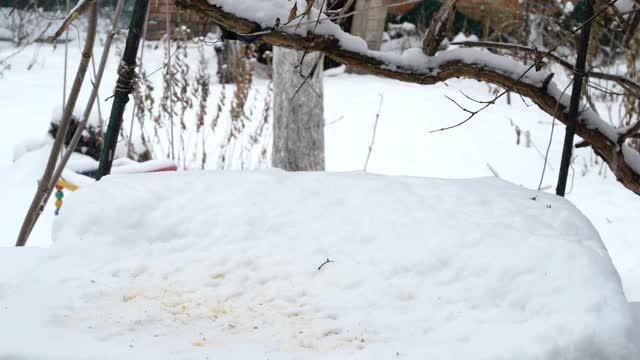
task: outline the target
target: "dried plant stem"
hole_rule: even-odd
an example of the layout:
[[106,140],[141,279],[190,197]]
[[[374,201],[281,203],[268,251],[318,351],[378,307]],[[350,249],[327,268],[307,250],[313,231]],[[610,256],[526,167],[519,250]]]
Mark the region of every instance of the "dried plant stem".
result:
[[380,101],[377,113],[375,119],[372,138],[370,144],[368,148],[368,152],[364,167],[364,171],[366,172],[370,158],[373,148],[377,131],[378,122],[380,117],[380,114],[383,102],[383,95],[379,93],[380,99]]
[[[174,134],[173,111],[173,94],[172,90],[173,84],[173,71],[169,70],[169,95],[168,99],[170,126],[170,151],[171,159],[175,161],[174,140]],[[166,0],[166,45],[168,49],[167,54],[167,62],[166,66],[170,69],[171,67],[171,10],[170,6],[171,4],[170,0]]]
[[[49,185],[52,190],[60,177],[65,167],[78,144],[86,127],[94,105],[98,96],[100,84],[105,70],[108,57],[113,39],[117,31],[118,22],[122,12],[125,0],[118,0],[112,21],[112,27],[111,31],[106,38],[99,66],[95,78],[92,91],[89,98],[82,117],[65,153],[57,166],[53,176]],[[49,192],[43,201],[45,204],[52,192]]]
[[95,40],[97,23],[97,6],[95,2],[90,7],[87,37],[82,54],[82,56],[70,94],[66,104],[57,134],[53,144],[45,170],[38,184],[38,187],[24,220],[16,242],[16,246],[24,246],[39,216],[45,207],[43,201],[52,190],[50,186],[54,170],[58,160],[59,154],[63,146],[67,131],[71,120],[71,116],[75,107],[90,61]]
[[[62,109],[64,109],[66,104],[66,92],[67,82],[68,62],[68,58],[69,36],[69,32],[67,29],[65,32],[65,40],[64,63],[63,80],[62,103]],[[70,10],[70,0],[66,0],[66,13],[69,14]]]
[[[150,8],[149,6],[145,15],[145,19],[141,41],[140,52],[139,67],[142,68],[144,52],[145,43],[148,25],[148,21]],[[130,153],[133,148],[132,140],[133,138],[133,130],[135,119],[137,105],[137,102],[134,102],[132,111],[130,129],[129,128],[128,141],[127,148]]]

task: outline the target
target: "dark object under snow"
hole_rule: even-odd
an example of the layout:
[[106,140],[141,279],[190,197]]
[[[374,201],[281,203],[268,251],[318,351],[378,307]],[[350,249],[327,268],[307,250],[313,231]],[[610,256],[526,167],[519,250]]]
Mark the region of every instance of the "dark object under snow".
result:
[[[74,151],[91,157],[96,160],[98,160],[102,146],[102,140],[100,131],[91,125],[87,125]],[[70,145],[71,140],[79,125],[79,121],[76,117],[72,117],[64,142],[67,147]],[[50,123],[50,128],[48,132],[52,138],[56,138],[59,128],[59,124],[55,121]]]

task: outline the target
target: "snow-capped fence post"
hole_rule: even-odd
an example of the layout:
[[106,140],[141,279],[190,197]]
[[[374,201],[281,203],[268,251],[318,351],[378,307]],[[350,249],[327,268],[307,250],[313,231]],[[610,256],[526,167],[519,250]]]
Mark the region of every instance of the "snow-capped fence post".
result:
[[[57,134],[55,139],[43,174],[38,183],[38,186],[22,225],[16,242],[16,246],[24,246],[37,220],[44,209],[45,201],[53,189],[50,185],[61,150],[62,150],[71,119],[91,58],[96,35],[97,21],[97,0],[85,0],[77,5],[74,13],[68,15],[68,19],[78,17],[82,11],[89,10],[87,37],[82,53],[82,57],[80,61],[74,82],[64,109]],[[68,26],[71,20],[66,20],[61,28],[54,37],[54,41],[64,31],[63,27]]]
[[572,160],[572,153],[578,115],[579,109],[587,56],[591,31],[591,19],[594,14],[594,0],[586,0],[584,3],[583,18],[587,19],[585,24],[582,28],[579,40],[577,44],[577,58],[574,72],[573,85],[569,108],[568,119],[566,126],[561,163],[559,171],[559,175],[556,190],[556,194],[560,196],[565,196],[569,170]]
[[135,70],[136,66],[136,59],[140,42],[144,29],[145,19],[149,2],[148,0],[136,0],[133,11],[125,47],[118,71],[118,77],[113,97],[113,102],[109,121],[100,158],[99,166],[96,178],[99,180],[104,176],[110,173],[118,138],[123,121],[123,116],[124,110],[134,86],[136,74]]

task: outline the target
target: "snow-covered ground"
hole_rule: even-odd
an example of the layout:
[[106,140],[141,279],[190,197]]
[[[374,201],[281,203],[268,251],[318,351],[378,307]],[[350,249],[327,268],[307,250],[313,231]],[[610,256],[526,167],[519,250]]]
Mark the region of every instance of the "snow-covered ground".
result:
[[572,359],[631,360],[640,356],[634,344],[635,325],[618,276],[594,227],[566,200],[522,188],[494,178],[455,180],[399,177],[353,173],[287,173],[277,170],[250,172],[191,172],[113,176],[76,192],[53,229],[55,246],[46,252],[20,249],[2,259],[6,269],[18,264],[20,275],[6,279],[0,294],[0,355],[34,359],[173,358],[304,359],[347,358],[376,359]]
[[[261,195],[229,205],[232,188],[244,177],[199,173],[159,176],[157,182],[134,176],[130,178],[138,194],[114,179],[83,194],[67,194],[62,217],[55,220],[50,202],[28,245],[49,248],[53,225],[59,242],[53,249],[0,249],[0,278],[35,283],[19,290],[34,300],[18,307],[13,287],[0,288],[0,312],[6,301],[17,308],[15,315],[0,314],[0,327],[12,316],[36,327],[11,327],[10,347],[0,347],[25,358],[44,357],[37,348],[21,354],[22,341],[37,338],[58,348],[47,355],[69,358],[62,345],[72,339],[87,342],[87,359],[116,343],[123,356],[135,356],[137,348],[159,353],[171,350],[187,358],[234,349],[224,357],[289,353],[306,358],[305,346],[363,358],[380,357],[442,358],[438,344],[429,349],[412,347],[424,337],[456,342],[460,356],[481,346],[487,358],[509,358],[510,350],[524,350],[518,360],[575,345],[574,358],[601,357],[583,351],[625,351],[630,316],[622,301],[619,286],[592,228],[569,204],[548,194],[531,201],[540,180],[552,118],[512,95],[512,106],[500,101],[463,126],[440,134],[428,132],[465,119],[466,115],[444,96],[474,107],[459,91],[479,100],[491,98],[491,88],[475,81],[457,80],[432,86],[420,86],[367,76],[342,74],[325,79],[326,148],[327,168],[332,171],[362,171],[366,159],[378,107],[383,102],[368,171],[382,174],[445,178],[499,177],[523,188],[488,179],[452,182],[357,175],[308,175],[338,192],[322,200],[319,187],[272,172],[251,174],[241,188],[249,194],[259,190]],[[45,135],[52,113],[60,108],[64,48],[37,44],[18,55],[0,80],[0,105],[5,131],[0,132],[0,186],[4,208],[0,217],[0,246],[12,246],[47,156]],[[637,239],[640,204],[638,197],[618,184],[589,150],[578,150],[568,198],[595,226],[616,268],[628,301],[640,301],[640,244]],[[439,304],[436,295],[407,289],[423,286],[433,290],[454,291],[424,275],[427,264],[417,265],[418,255],[430,262],[450,260],[437,276],[457,276],[483,270],[490,281],[511,286],[541,274],[530,262],[547,254],[550,266],[566,269],[549,288],[492,290],[471,282],[457,285],[478,296]],[[274,243],[273,249],[286,249],[268,256],[262,240],[248,235],[278,230],[278,215],[298,216],[282,204],[269,204],[265,198],[269,193],[256,178],[271,183],[273,192],[286,182],[317,194],[307,198],[297,191],[287,200],[301,208],[334,200],[333,207],[281,231],[298,238],[289,243]],[[249,292],[254,288],[285,294],[268,315],[258,315],[259,325],[248,324],[249,314],[230,313],[221,294],[212,303],[202,302],[224,278],[242,283],[242,288],[223,287],[245,312],[258,295]],[[564,127],[556,127],[542,189],[553,193]],[[192,191],[201,198],[218,199],[172,230]],[[238,331],[258,326],[248,337],[271,336],[273,348],[258,344],[238,349]],[[516,316],[501,324],[490,314],[480,315],[492,299]],[[203,325],[211,314],[223,319],[201,336],[196,325],[186,331],[182,321],[190,315]],[[344,288],[356,305],[334,304],[320,291],[328,286],[334,292]],[[148,74],[162,64],[162,50],[150,45],[144,50]],[[237,245],[224,243],[225,255],[212,253],[215,239],[235,234],[247,241]],[[116,58],[112,55],[101,92],[104,101],[115,81]],[[476,320],[497,332],[478,331],[472,337],[447,338],[458,327],[463,335]],[[294,334],[294,327],[312,324],[311,331],[328,331],[328,335],[315,342],[306,341],[318,333]],[[249,98],[261,103],[268,81],[257,79]],[[341,214],[344,221],[336,225],[333,239],[319,226]],[[97,200],[102,190],[113,194],[104,208],[78,204]],[[287,322],[289,310],[306,302],[312,311]],[[164,231],[190,237],[161,244],[147,244],[146,240],[166,238]],[[477,231],[494,232],[496,237],[462,234],[464,219]],[[237,225],[224,235],[226,219],[263,227],[257,231]],[[178,257],[190,246],[201,250],[189,264]],[[208,107],[214,110],[222,87],[213,83]],[[135,220],[159,226],[143,230],[116,222]],[[406,226],[390,234],[376,225],[395,221]],[[145,207],[144,213],[121,218],[133,202]],[[117,246],[100,231],[120,227]],[[75,41],[70,48],[70,74],[80,55]],[[394,268],[380,254],[388,254],[390,260],[406,257],[405,265]],[[403,319],[426,319],[414,328],[402,328]],[[175,229],[206,223],[206,233],[197,226],[195,234]],[[525,337],[534,335],[536,347],[519,347]],[[303,283],[310,286],[298,300],[294,287]],[[394,311],[394,317],[375,318],[375,310]],[[515,342],[490,336],[499,332],[513,334]],[[144,253],[162,260],[143,266]],[[334,261],[318,272],[314,269],[328,256]],[[360,264],[342,268],[338,256]],[[534,291],[558,289],[542,300]],[[362,248],[368,238],[370,249],[359,255],[351,246]],[[581,254],[590,259],[574,272],[567,270],[580,263]],[[156,331],[163,321],[174,322],[175,327]],[[164,344],[169,335],[178,333],[179,342]],[[591,331],[595,325],[611,330],[600,335]],[[110,334],[96,324],[104,321],[112,325]],[[500,252],[480,253],[481,243]],[[460,310],[481,316],[462,320]],[[216,73],[213,52],[209,48],[211,73]],[[316,247],[305,240],[325,236]],[[384,212],[377,202],[405,216]],[[51,307],[41,307],[41,298],[51,298]],[[111,102],[101,101],[102,113],[108,112]],[[206,237],[203,244],[193,243],[194,235]],[[182,281],[185,287],[161,292]],[[521,129],[520,145],[516,145],[516,128]],[[85,334],[73,334],[82,326],[89,327]],[[353,182],[363,182],[362,189],[346,185]],[[358,213],[347,217],[341,206]],[[460,262],[482,254],[478,262]],[[85,90],[78,103],[82,107],[88,94]],[[284,331],[272,327],[271,322],[285,325]],[[497,339],[503,345],[499,350],[490,345]],[[340,321],[340,332],[333,335],[335,322]],[[505,259],[499,268],[492,256]],[[160,71],[150,78],[159,85]],[[347,190],[354,196],[333,197]],[[527,147],[525,132],[531,133],[531,144]],[[191,292],[205,283],[204,293]],[[177,179],[191,183],[177,188]],[[406,247],[388,245],[406,240]],[[441,305],[442,313],[426,311]],[[227,99],[232,96],[233,86],[227,86]],[[343,239],[356,236],[355,245]],[[56,335],[55,326],[67,329]],[[467,210],[475,215],[461,219]],[[252,278],[251,270],[264,277]],[[459,251],[460,259],[448,252]],[[229,121],[226,110],[221,121]]]

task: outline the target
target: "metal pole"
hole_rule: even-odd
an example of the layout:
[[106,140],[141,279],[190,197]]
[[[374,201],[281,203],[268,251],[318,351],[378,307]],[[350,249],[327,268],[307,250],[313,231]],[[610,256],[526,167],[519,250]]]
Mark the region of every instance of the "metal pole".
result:
[[149,2],[148,0],[136,0],[134,7],[124,52],[118,70],[118,78],[114,92],[112,108],[103,147],[100,156],[100,162],[97,175],[97,180],[110,173],[119,134],[122,126],[124,110],[134,86],[136,73],[135,74],[136,59],[140,42],[144,29],[145,19]]
[[565,197],[569,169],[571,165],[573,145],[576,129],[576,123],[578,115],[585,71],[588,48],[591,30],[591,19],[594,14],[594,0],[584,0],[583,20],[588,22],[582,28],[579,40],[577,46],[577,59],[574,71],[573,86],[569,109],[567,126],[566,127],[561,163],[559,173],[558,183],[556,189],[556,194]]

